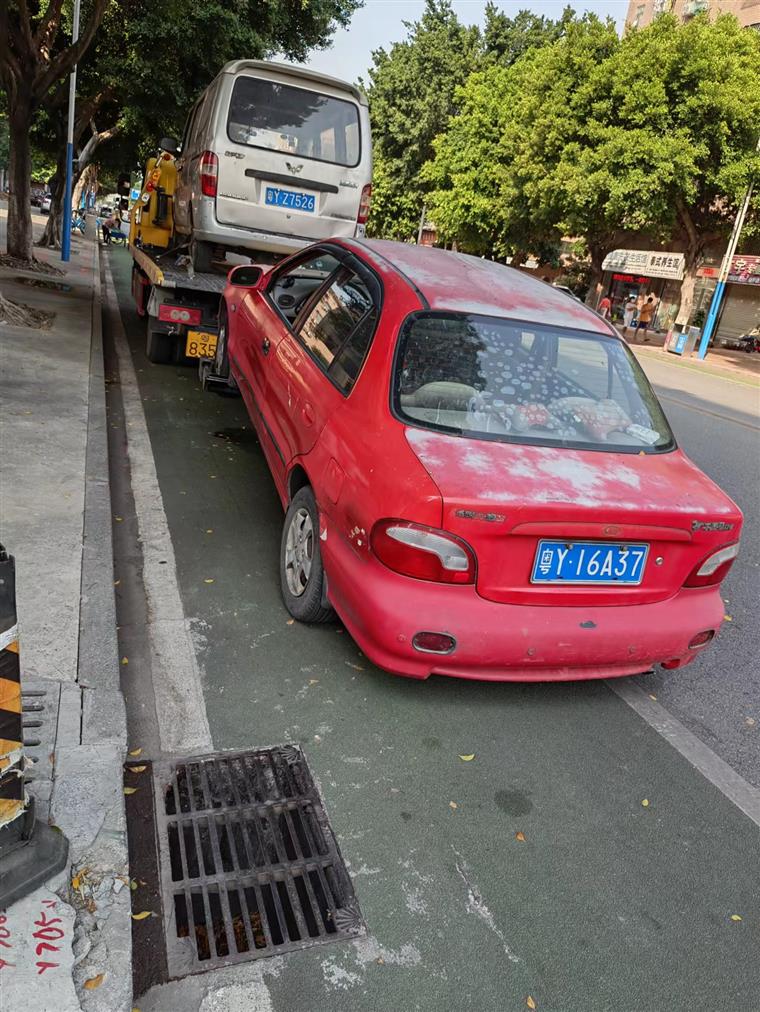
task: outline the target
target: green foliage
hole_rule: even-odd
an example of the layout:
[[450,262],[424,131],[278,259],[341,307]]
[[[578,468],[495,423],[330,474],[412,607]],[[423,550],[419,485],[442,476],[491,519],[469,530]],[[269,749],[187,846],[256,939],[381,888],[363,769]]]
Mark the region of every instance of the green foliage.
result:
[[555,21],[527,10],[519,10],[513,19],[509,17],[490,0],[485,8],[485,24],[483,34],[483,47],[486,59],[508,66],[514,63],[530,49],[549,44],[562,37],[570,24],[575,18],[575,13],[571,7],[566,6],[559,20]]
[[405,41],[394,44],[387,53],[383,48],[375,51],[366,89],[370,102],[376,167],[370,230],[374,234],[403,239],[416,234],[425,196],[425,187],[420,177],[421,167],[432,158],[434,137],[445,129],[452,111],[456,88],[465,81],[476,61],[479,48],[479,31],[460,25],[449,0],[426,0],[426,8],[419,22],[405,22],[409,35]]

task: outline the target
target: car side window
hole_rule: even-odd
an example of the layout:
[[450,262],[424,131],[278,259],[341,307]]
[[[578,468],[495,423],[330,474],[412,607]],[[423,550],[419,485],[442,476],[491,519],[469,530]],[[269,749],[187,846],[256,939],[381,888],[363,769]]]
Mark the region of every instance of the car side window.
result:
[[360,276],[345,267],[324,292],[303,321],[296,336],[336,386],[347,396],[355,383],[367,354],[378,315],[378,310],[368,286]]
[[268,296],[285,321],[292,326],[310,298],[339,267],[339,261],[329,253],[321,253],[290,266],[277,274],[268,289]]

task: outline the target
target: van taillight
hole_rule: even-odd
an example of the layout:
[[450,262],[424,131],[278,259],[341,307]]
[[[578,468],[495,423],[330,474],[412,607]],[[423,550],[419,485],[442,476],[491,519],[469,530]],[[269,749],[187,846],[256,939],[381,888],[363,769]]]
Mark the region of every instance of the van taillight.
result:
[[201,191],[204,196],[216,197],[217,193],[218,165],[218,159],[215,153],[210,151],[205,151],[202,156],[200,166]]
[[357,219],[357,223],[362,225],[366,224],[370,211],[372,187],[371,184],[368,184],[363,187],[360,202]]

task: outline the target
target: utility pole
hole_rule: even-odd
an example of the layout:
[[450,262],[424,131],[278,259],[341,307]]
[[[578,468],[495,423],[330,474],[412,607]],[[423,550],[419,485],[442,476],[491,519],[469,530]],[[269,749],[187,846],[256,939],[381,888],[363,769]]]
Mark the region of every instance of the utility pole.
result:
[[[724,257],[721,266],[718,279],[703,330],[697,357],[701,360],[706,357],[709,342],[713,332],[725,290],[726,282],[737,247],[753,193],[754,180],[751,180],[736,218]],[[760,137],[756,149],[760,152]]]
[[[70,261],[71,241],[71,218],[72,212],[71,205],[73,166],[73,142],[77,65],[74,65],[70,76],[69,89],[65,189],[64,194],[61,251],[62,261],[66,262]],[[79,33],[80,9],[81,0],[74,0],[72,35],[72,45],[77,44]]]

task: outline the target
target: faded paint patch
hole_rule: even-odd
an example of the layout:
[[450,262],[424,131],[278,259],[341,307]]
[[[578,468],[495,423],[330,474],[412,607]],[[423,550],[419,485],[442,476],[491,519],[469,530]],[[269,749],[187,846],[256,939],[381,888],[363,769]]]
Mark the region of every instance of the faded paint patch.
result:
[[467,907],[468,913],[473,913],[479,917],[499,940],[503,948],[504,953],[511,962],[516,963],[520,962],[520,958],[511,949],[502,930],[497,925],[493,914],[486,905],[476,884],[472,882],[469,870],[461,854],[452,846],[454,852],[458,859],[455,864],[456,869],[466,886],[468,898]]

